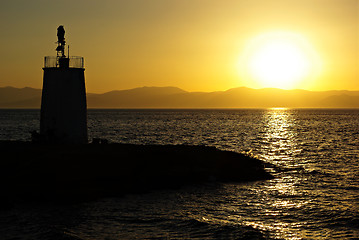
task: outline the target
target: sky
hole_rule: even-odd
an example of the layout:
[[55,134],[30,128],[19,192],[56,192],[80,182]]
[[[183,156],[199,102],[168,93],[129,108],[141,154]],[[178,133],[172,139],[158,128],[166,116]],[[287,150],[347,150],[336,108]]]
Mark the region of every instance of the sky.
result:
[[[85,57],[85,74],[87,91],[97,93],[146,86],[175,86],[188,91],[221,91],[237,87],[249,87],[253,88],[276,87],[287,89],[326,90],[359,90],[359,0],[353,0],[121,0],[64,0],[60,1],[44,0],[0,0],[0,27],[1,31],[0,64],[0,87],[8,86],[42,88],[43,56],[56,56],[56,30],[59,25],[64,25],[66,42],[70,45],[70,55]],[[272,71],[278,68],[293,70],[283,77]],[[272,78],[281,79],[281,83],[274,83]],[[279,62],[280,66],[270,65],[274,62]],[[266,79],[263,75],[272,77]]]

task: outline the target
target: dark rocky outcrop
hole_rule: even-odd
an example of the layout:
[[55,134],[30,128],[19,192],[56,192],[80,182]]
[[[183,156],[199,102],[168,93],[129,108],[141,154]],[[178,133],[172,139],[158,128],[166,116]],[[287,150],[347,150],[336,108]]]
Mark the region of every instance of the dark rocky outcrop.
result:
[[147,145],[109,144],[61,145],[44,145],[27,142],[0,141],[1,158],[0,163],[0,185],[2,190],[0,196],[2,200],[27,200],[36,199],[51,200],[58,199],[63,200],[90,199],[94,198],[120,196],[127,193],[142,193],[156,189],[177,188],[183,185],[211,181],[226,181],[239,182],[269,179],[273,177],[264,170],[263,164],[260,160],[238,153],[219,150],[213,147],[178,145]]

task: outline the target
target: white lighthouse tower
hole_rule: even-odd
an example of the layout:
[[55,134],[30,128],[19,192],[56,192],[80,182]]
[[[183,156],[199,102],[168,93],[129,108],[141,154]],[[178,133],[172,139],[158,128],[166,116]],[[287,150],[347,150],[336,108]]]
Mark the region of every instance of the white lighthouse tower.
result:
[[58,143],[87,143],[87,111],[84,69],[84,62],[83,57],[70,57],[68,52],[68,56],[65,55],[65,32],[63,26],[57,27],[57,36],[58,38],[56,51],[58,56],[46,56],[44,60],[44,67],[42,96],[41,107],[40,132],[40,137],[43,142]]

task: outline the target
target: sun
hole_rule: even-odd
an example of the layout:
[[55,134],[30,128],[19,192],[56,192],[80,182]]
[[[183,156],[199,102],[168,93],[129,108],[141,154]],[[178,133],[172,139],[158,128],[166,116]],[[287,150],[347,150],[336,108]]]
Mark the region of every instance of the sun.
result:
[[296,87],[298,83],[315,75],[319,69],[318,58],[315,52],[308,42],[301,36],[297,34],[286,32],[273,32],[271,33],[263,34],[252,40],[248,45],[242,57],[240,71],[245,73],[247,78],[251,79],[257,83],[256,85],[262,87],[272,87],[286,89],[290,89]]
[[249,63],[249,68],[251,75],[260,80],[263,84],[268,86],[285,88],[289,87],[301,79],[307,76],[309,72],[309,61],[302,51],[296,45],[291,42],[283,41],[268,41],[261,46],[252,56]]

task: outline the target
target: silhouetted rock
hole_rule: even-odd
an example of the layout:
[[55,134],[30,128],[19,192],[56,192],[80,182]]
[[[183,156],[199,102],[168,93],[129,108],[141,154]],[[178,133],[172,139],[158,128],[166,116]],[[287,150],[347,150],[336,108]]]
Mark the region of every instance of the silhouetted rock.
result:
[[80,200],[104,197],[120,196],[127,193],[144,193],[155,189],[172,188],[177,188],[183,185],[216,180],[238,182],[271,179],[271,175],[264,170],[263,163],[259,160],[239,153],[218,150],[214,147],[178,145],[151,145],[107,144],[61,145],[44,145],[27,142],[0,141],[1,160],[0,165],[1,172],[0,181],[2,191],[0,197],[4,200],[38,199],[51,200],[55,199],[66,200]]

